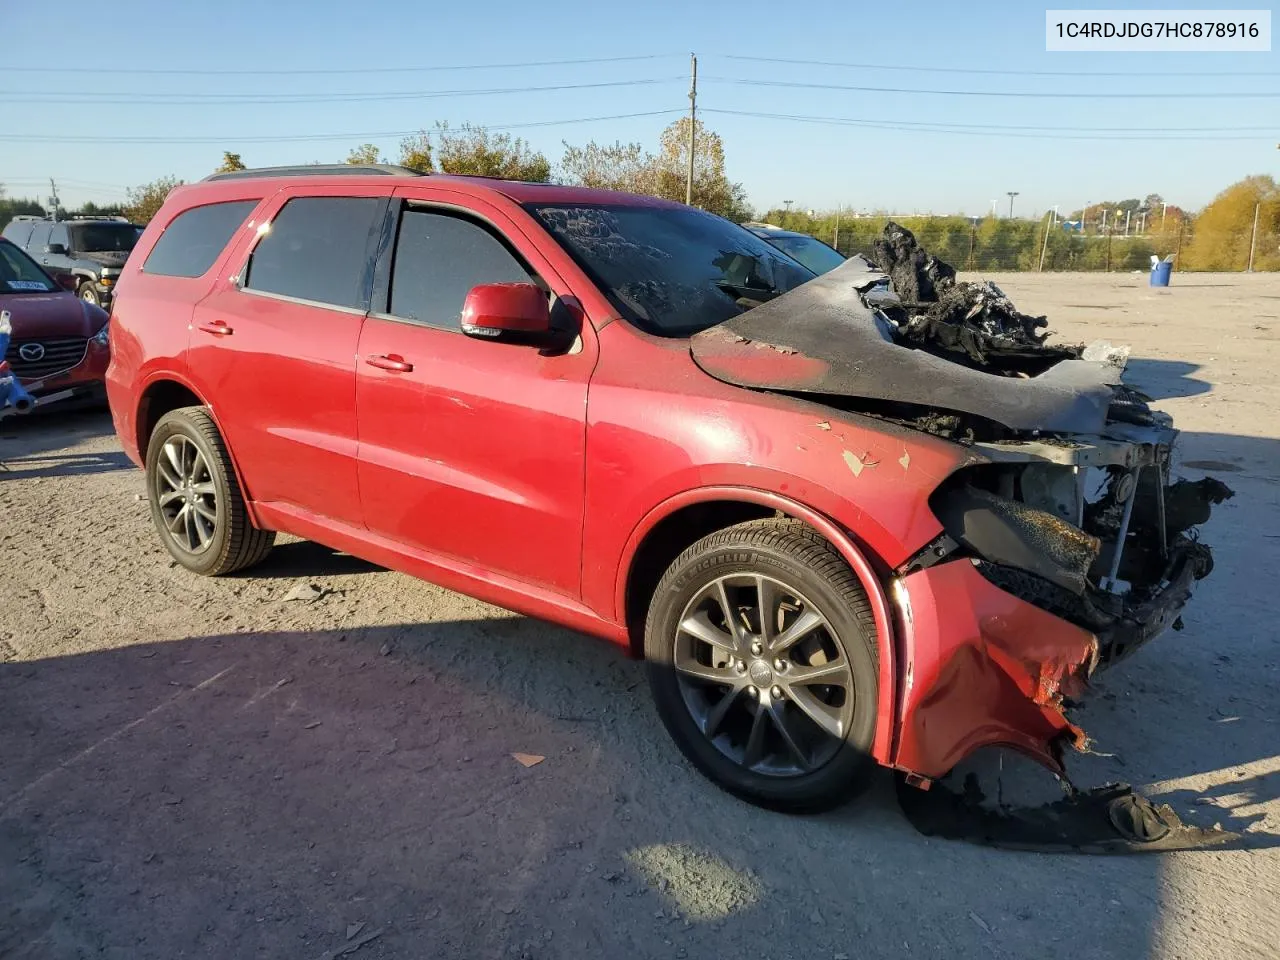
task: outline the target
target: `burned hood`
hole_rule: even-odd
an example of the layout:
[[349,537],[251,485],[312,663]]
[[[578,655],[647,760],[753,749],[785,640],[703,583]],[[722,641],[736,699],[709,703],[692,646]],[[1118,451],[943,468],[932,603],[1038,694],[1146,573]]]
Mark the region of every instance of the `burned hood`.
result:
[[[703,371],[719,380],[748,388],[852,398],[881,403],[909,404],[927,411],[952,412],[983,418],[1015,431],[1101,434],[1124,366],[1110,359],[1057,358],[1048,368],[1030,376],[991,372],[905,342],[878,303],[898,299],[889,287],[888,276],[859,255],[832,271],[692,337],[692,358]],[[1095,356],[1087,348],[1080,356]]]

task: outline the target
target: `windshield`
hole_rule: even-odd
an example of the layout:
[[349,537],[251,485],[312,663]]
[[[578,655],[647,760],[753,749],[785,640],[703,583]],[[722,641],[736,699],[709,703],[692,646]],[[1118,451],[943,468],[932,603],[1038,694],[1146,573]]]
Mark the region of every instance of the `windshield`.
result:
[[813,274],[748,231],[727,220],[695,209],[649,206],[538,205],[529,209],[610,298],[622,315],[648,333],[681,338],[723,322],[758,302],[768,300],[811,279]]
[[0,239],[0,293],[7,294],[44,293],[56,289],[52,281],[34,261],[12,243]]
[[71,228],[74,251],[87,253],[98,252],[130,252],[138,239],[139,232],[134,225],[126,223],[95,223],[75,226]]
[[845,258],[832,247],[812,237],[794,235],[766,236],[767,241],[797,260],[816,274],[826,273],[843,263]]

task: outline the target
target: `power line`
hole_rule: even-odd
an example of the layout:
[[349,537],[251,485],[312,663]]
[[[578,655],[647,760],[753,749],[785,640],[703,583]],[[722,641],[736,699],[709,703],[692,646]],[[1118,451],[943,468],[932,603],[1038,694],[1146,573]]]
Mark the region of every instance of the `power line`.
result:
[[1269,138],[1277,129],[1276,125],[1224,127],[1132,127],[1092,127],[1016,125],[953,122],[949,120],[937,121],[913,121],[896,119],[831,117],[723,109],[703,108],[705,112],[763,118],[792,120],[819,123],[844,124],[884,124],[896,129],[919,128],[930,130],[955,128],[985,132],[1007,131],[1022,132],[1041,131],[1053,133],[1113,133],[1129,135],[1140,133],[1224,133],[1267,132]]
[[23,97],[26,104],[58,104],[179,106],[355,103],[434,99],[448,97],[482,96],[655,85],[685,79],[679,75],[666,77],[553,85],[423,91],[401,91],[380,93],[300,94],[138,94],[122,100],[119,95],[75,94],[59,92],[44,96],[37,91],[0,90],[0,96]]
[[1093,77],[1124,78],[1173,77],[1194,78],[1207,77],[1280,77],[1280,73],[1263,71],[1190,73],[1186,71],[1133,73],[1092,71],[1084,72],[1020,70],[1005,70],[973,68],[942,67],[913,64],[880,64],[777,58],[737,55],[722,55],[724,59],[765,63],[826,67],[895,71],[924,72],[974,75],[1063,77],[1081,79]]
[[[1015,128],[961,124],[912,122],[872,119],[813,116],[719,109],[703,107],[703,112],[707,113],[830,125],[844,125],[886,130],[976,136],[988,138],[999,137],[1058,140],[1124,141],[1272,140],[1274,133],[1245,136],[1223,135],[1217,133],[1183,136],[1175,135],[1118,133],[1114,135],[1094,134],[1068,134],[1025,132],[1039,129],[1050,130],[1052,128]],[[1276,128],[1261,128],[1272,132]]]
[[[418,128],[406,130],[348,133],[255,136],[146,137],[103,137],[72,135],[46,135],[0,134],[0,141],[64,143],[174,144],[234,144],[345,141],[415,136],[425,132],[430,136],[434,132]],[[684,112],[682,108],[559,120],[533,121],[499,124],[474,124],[491,131],[500,131],[669,115]]]
[[1000,91],[948,90],[865,86],[711,76],[703,79],[711,82],[742,85],[788,88],[838,90],[873,93],[921,94],[938,96],[1051,99],[1236,99],[1280,99],[1280,92],[1206,92],[1202,91],[1186,92],[1098,93],[1074,92]]
[[679,54],[649,54],[643,55],[535,61],[519,63],[506,62],[502,63],[348,68],[278,68],[230,70],[226,69],[166,69],[119,67],[66,67],[62,65],[44,67],[24,66],[0,66],[0,73],[9,73],[106,74],[214,76],[290,76],[413,73],[563,66],[628,62],[671,58]]

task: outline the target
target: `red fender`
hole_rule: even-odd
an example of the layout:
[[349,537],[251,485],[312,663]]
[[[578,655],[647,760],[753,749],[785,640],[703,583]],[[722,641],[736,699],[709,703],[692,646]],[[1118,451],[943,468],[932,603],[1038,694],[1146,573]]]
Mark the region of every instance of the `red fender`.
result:
[[868,595],[876,627],[879,656],[879,699],[872,755],[880,764],[889,765],[894,732],[898,684],[893,625],[888,601],[883,586],[867,557],[844,530],[829,518],[800,503],[775,493],[746,487],[723,486],[700,488],[675,495],[651,510],[634,530],[627,542],[619,568],[615,597],[616,611],[625,610],[627,578],[636,552],[646,536],[659,522],[676,511],[699,502],[718,501],[735,501],[755,504],[776,510],[808,524],[830,542],[850,566]]

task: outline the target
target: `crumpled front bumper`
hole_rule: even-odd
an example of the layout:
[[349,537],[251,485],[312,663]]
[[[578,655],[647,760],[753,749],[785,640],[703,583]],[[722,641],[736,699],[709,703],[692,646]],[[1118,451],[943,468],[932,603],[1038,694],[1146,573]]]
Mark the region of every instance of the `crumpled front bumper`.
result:
[[983,577],[968,559],[959,559],[910,574],[895,582],[894,597],[898,610],[905,668],[899,705],[898,733],[893,766],[927,778],[940,778],[977,748],[998,744],[1012,747],[1060,771],[1063,740],[1084,744],[1084,734],[1063,715],[1062,697],[1080,694],[1098,659],[1097,637],[1000,589]]
[[913,572],[895,581],[894,592],[904,669],[892,766],[912,774],[936,780],[980,747],[999,745],[1016,749],[1061,774],[1064,746],[1085,747],[1088,736],[1065,715],[1066,706],[1085,692],[1090,676],[1106,661],[1120,658],[1174,623],[1201,571],[1191,552],[1158,594],[1097,635],[1000,588],[982,574],[973,560],[964,557]]

